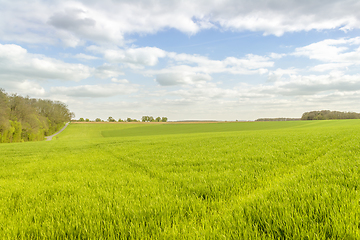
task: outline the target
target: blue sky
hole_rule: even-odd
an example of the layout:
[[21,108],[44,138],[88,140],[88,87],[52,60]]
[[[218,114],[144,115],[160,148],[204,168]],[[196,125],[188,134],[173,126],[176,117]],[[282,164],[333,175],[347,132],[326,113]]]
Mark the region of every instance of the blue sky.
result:
[[7,92],[38,98],[44,98],[65,102],[77,117],[106,119],[110,116],[116,119],[129,117],[140,119],[142,115],[165,116],[172,120],[194,119],[229,120],[252,120],[263,117],[301,117],[302,112],[323,109],[360,112],[360,35],[360,2],[353,0],[304,1],[288,0],[249,1],[243,0],[183,1],[159,0],[47,1],[12,1],[0,0],[0,87]]

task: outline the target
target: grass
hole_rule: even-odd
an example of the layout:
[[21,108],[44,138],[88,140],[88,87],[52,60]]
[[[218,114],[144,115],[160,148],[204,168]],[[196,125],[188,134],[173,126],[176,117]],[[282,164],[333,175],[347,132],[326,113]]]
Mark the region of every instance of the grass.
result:
[[52,141],[5,144],[0,144],[0,239],[235,239],[360,239],[360,233],[360,120],[340,120],[336,121],[268,122],[187,124],[72,124]]

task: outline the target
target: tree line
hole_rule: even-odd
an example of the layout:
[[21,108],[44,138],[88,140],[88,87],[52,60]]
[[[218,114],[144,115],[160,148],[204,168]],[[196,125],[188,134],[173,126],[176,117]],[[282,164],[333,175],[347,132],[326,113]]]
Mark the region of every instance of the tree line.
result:
[[[142,116],[141,121],[136,119],[128,118],[123,120],[121,118],[117,120],[110,116],[109,118],[108,116],[107,122],[167,122],[169,118],[165,117],[158,117],[154,118],[153,116]],[[75,120],[73,121],[80,122],[95,122],[90,120],[88,118],[84,119],[85,118],[80,118],[79,120]],[[105,122],[105,121],[99,118],[96,118],[95,121],[96,122]]]
[[360,119],[360,113],[352,112],[345,112],[335,111],[325,110],[321,110],[319,111],[312,111],[303,113],[301,118],[261,118],[254,120],[257,121],[288,121],[307,120],[321,120],[342,119]]
[[321,120],[340,119],[360,119],[360,113],[352,112],[346,112],[334,111],[326,110],[323,110],[319,111],[312,111],[303,113],[301,120]]
[[51,135],[63,127],[65,122],[69,122],[74,115],[67,107],[67,105],[61,102],[57,101],[39,99],[35,99],[27,97],[23,97],[16,94],[7,94],[4,89],[0,89],[0,142],[3,143],[31,141],[43,140],[45,136]]
[[151,116],[142,116],[142,122],[167,122],[168,118],[166,117],[159,117],[155,118]]

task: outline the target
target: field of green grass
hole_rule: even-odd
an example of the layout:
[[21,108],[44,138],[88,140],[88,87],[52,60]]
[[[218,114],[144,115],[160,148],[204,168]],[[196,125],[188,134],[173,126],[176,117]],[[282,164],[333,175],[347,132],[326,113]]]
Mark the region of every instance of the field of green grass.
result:
[[360,120],[333,120],[329,121],[262,122],[174,124],[70,124],[66,130],[50,141],[0,144],[0,239],[360,239]]

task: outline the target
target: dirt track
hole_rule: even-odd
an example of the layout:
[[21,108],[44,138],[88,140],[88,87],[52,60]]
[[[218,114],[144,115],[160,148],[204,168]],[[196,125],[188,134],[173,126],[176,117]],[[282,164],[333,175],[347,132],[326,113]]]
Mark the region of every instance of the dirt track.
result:
[[60,133],[67,127],[69,123],[66,123],[64,127],[56,133],[52,135],[45,137],[46,139],[46,141],[51,141],[53,137]]

